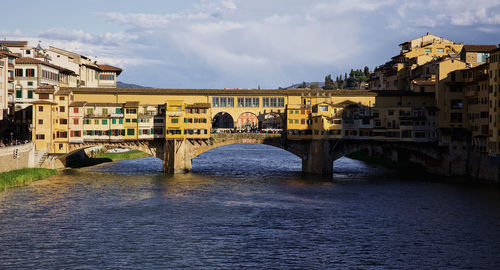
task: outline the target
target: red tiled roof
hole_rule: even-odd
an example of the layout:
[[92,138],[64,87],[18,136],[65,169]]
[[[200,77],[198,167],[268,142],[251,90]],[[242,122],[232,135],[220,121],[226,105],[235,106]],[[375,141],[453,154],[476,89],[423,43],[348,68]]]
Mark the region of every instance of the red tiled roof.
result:
[[23,47],[28,45],[28,42],[26,41],[12,41],[2,40],[4,41],[0,41],[0,45],[2,45],[8,47]]
[[50,63],[33,58],[27,57],[22,57],[15,60],[15,64],[42,64],[59,70],[60,71],[68,73],[75,73],[72,71],[67,69]]
[[489,52],[496,49],[498,47],[495,45],[464,45],[463,48],[465,51],[474,52]]
[[19,56],[16,54],[15,54],[8,52],[0,50],[0,55],[8,56],[17,58],[19,57],[21,56]]
[[119,76],[122,71],[122,69],[120,68],[109,65],[104,65],[98,64],[97,66],[103,71],[114,72],[118,73],[117,74],[117,76],[118,74]]

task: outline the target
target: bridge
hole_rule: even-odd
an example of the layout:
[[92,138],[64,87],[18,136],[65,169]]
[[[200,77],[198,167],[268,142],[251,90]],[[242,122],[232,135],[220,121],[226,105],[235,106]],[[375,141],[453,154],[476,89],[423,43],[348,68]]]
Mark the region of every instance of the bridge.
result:
[[361,151],[365,151],[372,155],[384,156],[394,161],[410,161],[425,166],[429,172],[441,172],[451,165],[446,163],[446,148],[440,147],[433,143],[393,142],[370,140],[351,140],[347,139],[317,140],[290,140],[281,134],[263,133],[221,133],[212,135],[207,139],[164,139],[111,142],[110,141],[77,143],[70,145],[70,153],[58,157],[63,160],[81,150],[96,146],[104,146],[109,149],[118,147],[138,150],[149,154],[163,160],[163,171],[167,173],[184,173],[192,170],[192,159],[208,151],[222,146],[236,144],[263,144],[279,148],[294,154],[302,160],[302,172],[310,174],[332,176],[334,161],[349,154]]
[[309,90],[228,90],[206,89],[146,89],[63,88],[37,91],[42,99],[33,102],[33,139],[36,143],[36,150],[44,151],[65,161],[68,157],[81,150],[92,146],[123,147],[140,150],[162,159],[164,172],[177,173],[191,170],[193,158],[211,149],[225,145],[241,143],[254,143],[270,145],[290,152],[301,158],[303,172],[315,174],[331,175],[333,171],[333,161],[342,156],[363,150],[371,154],[384,156],[394,160],[407,160],[422,164],[430,171],[445,174],[463,174],[465,160],[462,149],[438,144],[437,116],[434,96],[420,93],[382,93],[360,90],[343,91]]

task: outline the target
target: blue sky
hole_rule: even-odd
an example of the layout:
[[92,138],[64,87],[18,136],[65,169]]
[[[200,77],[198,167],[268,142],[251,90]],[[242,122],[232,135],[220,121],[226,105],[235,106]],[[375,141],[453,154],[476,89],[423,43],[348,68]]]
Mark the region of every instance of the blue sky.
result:
[[285,87],[301,81],[322,81],[327,74],[338,75],[350,70],[367,66],[371,69],[387,61],[399,52],[398,44],[429,32],[464,44],[500,44],[500,0],[377,0],[162,0],[100,1],[94,0],[80,1],[56,0],[47,2],[24,1],[18,12],[15,8],[0,17],[0,37],[12,40],[28,40],[35,47],[40,39],[43,46],[54,46],[97,58],[98,62],[115,65],[125,69],[119,80],[153,87],[180,88],[268,88]]

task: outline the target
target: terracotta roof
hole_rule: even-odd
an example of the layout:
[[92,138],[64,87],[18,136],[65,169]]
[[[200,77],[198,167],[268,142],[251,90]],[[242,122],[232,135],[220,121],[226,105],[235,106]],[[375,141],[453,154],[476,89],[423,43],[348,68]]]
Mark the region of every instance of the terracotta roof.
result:
[[15,64],[41,64],[60,70],[58,71],[63,71],[67,72],[70,71],[71,73],[75,73],[67,69],[50,63],[33,58],[27,57],[22,57],[15,60]]
[[195,104],[190,104],[184,106],[187,108],[209,108],[211,107],[210,103],[193,103]]
[[55,89],[47,89],[49,88],[42,89],[38,88],[40,89],[36,89],[35,92],[37,94],[53,94],[55,91]]
[[28,42],[26,41],[12,41],[2,40],[4,41],[0,41],[0,45],[2,45],[8,47],[24,47],[28,45]]
[[496,49],[498,47],[495,45],[464,45],[463,48],[463,50],[471,52],[489,52]]
[[8,56],[17,58],[20,57],[19,55],[4,51],[0,50],[0,55]]
[[33,104],[46,104],[53,105],[57,105],[57,103],[51,101],[45,100],[39,100],[31,102]]
[[130,102],[126,102],[124,106],[126,108],[134,108],[139,106],[139,102],[137,101],[128,101]]
[[391,90],[373,90],[372,92],[376,93],[378,97],[379,96],[435,96],[435,93],[431,92],[417,92],[409,91]]
[[55,94],[56,95],[68,95],[72,92],[70,90],[66,89],[62,89],[58,90]]
[[103,71],[112,72],[116,72],[118,76],[119,75],[120,75],[122,71],[122,69],[120,68],[109,65],[104,65],[98,64],[97,66]]
[[316,90],[294,89],[257,90],[208,89],[164,89],[142,88],[75,88],[61,87],[61,89],[70,89],[76,94],[113,94],[146,95],[205,95],[222,96],[226,95],[245,96],[251,96],[255,95],[264,96],[276,96],[299,95],[309,95],[314,96],[317,94],[322,94],[334,96],[343,96],[347,95],[352,96],[377,96],[374,92],[367,90]]
[[87,102],[83,101],[75,101],[77,102],[73,102],[69,104],[69,107],[80,107],[84,106]]
[[123,107],[124,103],[87,103],[86,106],[99,107]]

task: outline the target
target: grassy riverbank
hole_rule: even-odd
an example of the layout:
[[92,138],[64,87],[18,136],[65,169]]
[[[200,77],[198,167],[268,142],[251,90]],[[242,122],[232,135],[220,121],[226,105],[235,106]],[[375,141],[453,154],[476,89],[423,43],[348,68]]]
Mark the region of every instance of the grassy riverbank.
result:
[[2,191],[12,187],[23,186],[30,184],[33,181],[40,180],[53,175],[57,174],[57,170],[38,168],[28,168],[1,173],[0,174],[0,191]]
[[80,160],[75,161],[70,164],[69,163],[69,167],[74,168],[79,168],[92,166],[108,162],[111,162],[123,160],[137,159],[147,157],[151,156],[141,151],[135,150],[125,152],[119,153],[105,153],[97,155],[96,157]]

